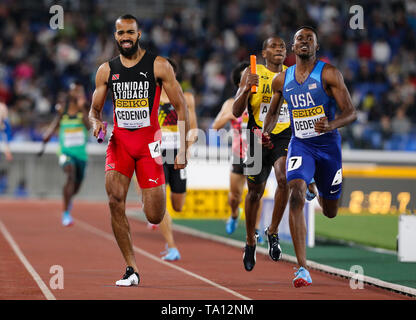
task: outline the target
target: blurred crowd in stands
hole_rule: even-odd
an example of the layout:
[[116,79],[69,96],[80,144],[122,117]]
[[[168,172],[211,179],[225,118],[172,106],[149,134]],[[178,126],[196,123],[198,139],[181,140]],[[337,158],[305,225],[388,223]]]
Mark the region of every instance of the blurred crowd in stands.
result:
[[[319,31],[319,58],[331,63],[341,70],[359,115],[355,124],[341,130],[345,148],[359,149],[416,150],[416,98],[416,1],[360,1],[364,11],[364,29],[351,30],[349,22],[354,13],[350,13],[350,7],[358,3],[351,1],[300,0],[282,1],[273,0],[261,1],[214,0],[210,1],[184,1],[187,5],[171,9],[159,17],[141,17],[139,11],[121,12],[136,15],[141,23],[142,32],[141,46],[158,54],[173,59],[180,65],[179,79],[184,89],[195,93],[199,127],[207,131],[225,99],[236,93],[229,76],[237,62],[249,59],[249,55],[257,53],[258,61],[262,62],[260,53],[262,43],[268,36],[277,34],[285,40],[287,45],[287,66],[296,62],[291,48],[294,31],[301,25],[312,25]],[[90,99],[94,88],[95,73],[99,65],[118,54],[113,37],[115,17],[106,0],[61,1],[64,9],[64,29],[52,30],[49,25],[51,15],[49,9],[53,2],[48,0],[33,2],[35,6],[26,1],[0,0],[0,101],[8,106],[12,141],[39,141],[46,126],[54,116],[57,98],[74,78],[83,82]],[[107,119],[112,118],[112,104],[109,97],[103,110]]]

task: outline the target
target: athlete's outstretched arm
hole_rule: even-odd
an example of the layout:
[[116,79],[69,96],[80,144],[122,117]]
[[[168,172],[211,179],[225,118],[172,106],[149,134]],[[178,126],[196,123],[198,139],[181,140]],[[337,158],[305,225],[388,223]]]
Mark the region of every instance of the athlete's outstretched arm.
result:
[[212,125],[212,129],[218,130],[224,127],[230,120],[234,120],[237,119],[233,114],[233,108],[234,98],[229,98],[224,102],[220,111],[216,117]]
[[48,127],[46,131],[43,136],[43,143],[45,144],[50,140],[52,136],[59,127],[60,123],[61,118],[62,120],[63,112],[63,108],[61,104],[57,104],[56,107],[57,114],[50,125]]
[[107,93],[107,85],[110,69],[108,62],[106,62],[99,67],[97,71],[95,83],[96,83],[96,87],[93,94],[92,99],[91,107],[89,113],[89,120],[93,129],[93,136],[98,137],[99,132],[101,129],[105,135],[106,133],[106,128],[102,121],[102,111],[105,101]]
[[253,85],[258,86],[259,82],[259,76],[256,74],[252,74],[249,68],[247,67],[242,74],[240,84],[237,92],[235,98],[233,105],[232,111],[233,115],[237,118],[241,116],[248,105],[248,100],[250,96],[251,92],[251,88]]
[[175,169],[182,169],[186,167],[187,162],[186,157],[186,153],[190,145],[189,141],[186,140],[189,129],[189,114],[188,109],[184,95],[179,83],[176,79],[173,68],[165,58],[159,56],[155,59],[154,68],[154,72],[156,80],[160,80],[171,104],[173,105],[178,116],[179,123],[180,139],[186,143],[181,143],[179,152],[175,160]]
[[57,103],[55,108],[58,114],[55,117],[52,122],[48,127],[43,135],[42,141],[42,145],[41,149],[37,154],[38,157],[40,157],[44,154],[46,146],[47,142],[48,143],[52,136],[59,127],[60,126],[60,122],[63,116],[63,106],[59,103]]
[[282,92],[283,92],[283,87],[285,76],[285,72],[282,72],[275,76],[272,82],[272,89],[273,93],[269,109],[265,117],[265,120],[263,126],[263,132],[266,137],[272,132],[277,122],[280,111],[282,105],[284,100]]
[[325,90],[328,94],[334,98],[338,106],[341,110],[341,114],[339,115],[333,120],[329,122],[326,116],[315,123],[315,131],[322,133],[326,132],[331,131],[337,128],[342,127],[356,120],[357,118],[356,111],[352,103],[350,95],[346,86],[342,75],[340,71],[331,65],[327,64],[324,68],[322,75],[322,79],[325,86]]

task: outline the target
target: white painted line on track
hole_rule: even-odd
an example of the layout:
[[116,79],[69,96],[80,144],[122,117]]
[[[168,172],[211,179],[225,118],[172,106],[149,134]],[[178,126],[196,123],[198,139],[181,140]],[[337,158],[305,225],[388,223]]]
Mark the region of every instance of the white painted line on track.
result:
[[[206,278],[171,263],[167,262],[156,256],[150,253],[135,246],[132,247],[134,251],[168,267],[175,269],[197,279],[217,288],[237,297],[244,300],[252,300],[252,299],[241,294],[235,291],[225,287]],[[103,237],[111,241],[116,242],[114,235],[101,230],[85,222],[75,218],[76,223],[80,226],[86,230]]]
[[56,300],[55,296],[52,293],[43,281],[42,279],[27,259],[11,235],[8,231],[6,227],[0,219],[0,230],[3,235],[12,248],[15,253],[30,274],[37,284],[47,300]]

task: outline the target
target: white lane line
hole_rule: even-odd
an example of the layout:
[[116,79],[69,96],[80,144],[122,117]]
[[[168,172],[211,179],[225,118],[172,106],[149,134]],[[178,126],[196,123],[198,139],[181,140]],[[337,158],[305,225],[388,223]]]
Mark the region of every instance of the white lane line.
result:
[[[192,272],[171,263],[167,262],[156,256],[135,246],[133,246],[134,251],[143,255],[153,260],[166,266],[177,270],[202,281],[217,288],[237,297],[244,300],[253,300],[250,298],[242,295],[237,292],[223,286],[210,280]],[[80,220],[76,219],[76,224],[89,231],[105,238],[111,241],[116,242],[115,238],[112,234],[108,233]]]
[[55,296],[52,293],[32,266],[18,246],[2,221],[0,219],[0,230],[14,251],[17,256],[30,274],[37,284],[47,300],[56,300]]

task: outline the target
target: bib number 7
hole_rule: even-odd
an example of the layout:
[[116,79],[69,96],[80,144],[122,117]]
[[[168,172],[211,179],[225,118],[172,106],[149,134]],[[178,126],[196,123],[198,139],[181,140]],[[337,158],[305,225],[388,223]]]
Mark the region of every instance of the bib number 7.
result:
[[293,156],[295,157],[290,157],[287,161],[287,171],[290,171],[298,169],[302,164],[302,156]]

